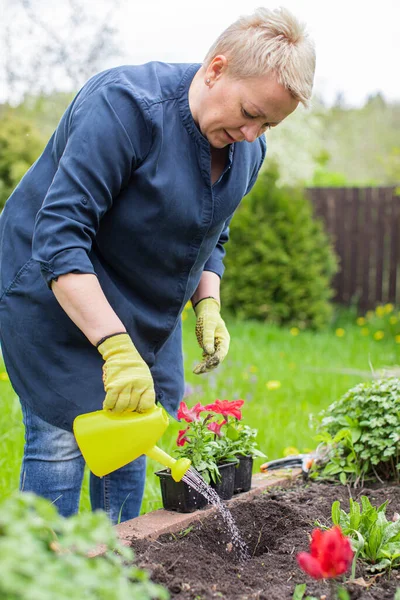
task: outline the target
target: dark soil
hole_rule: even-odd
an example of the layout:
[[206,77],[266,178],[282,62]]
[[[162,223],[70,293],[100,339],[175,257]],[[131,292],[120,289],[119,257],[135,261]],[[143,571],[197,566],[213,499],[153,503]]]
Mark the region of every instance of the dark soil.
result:
[[[330,600],[329,584],[323,581],[314,581],[298,568],[296,558],[297,552],[309,550],[309,537],[316,520],[331,527],[331,505],[336,500],[340,500],[342,509],[349,511],[349,492],[358,501],[361,495],[366,495],[375,507],[389,499],[386,515],[389,520],[400,508],[400,485],[372,486],[354,490],[343,486],[298,482],[286,489],[276,488],[246,503],[233,508],[232,513],[243,538],[248,545],[252,558],[243,565],[238,564],[225,527],[219,515],[205,516],[204,521],[195,523],[189,528],[179,533],[161,536],[157,541],[133,541],[132,546],[136,553],[138,564],[150,570],[152,580],[169,588],[172,600],[208,600],[216,598],[231,600],[290,600],[297,583],[307,583],[306,595],[311,595],[324,600]],[[396,588],[400,586],[400,569],[376,578],[360,564],[356,573],[356,578],[362,578],[369,587],[364,587],[363,582],[344,584],[352,600],[394,600]]]

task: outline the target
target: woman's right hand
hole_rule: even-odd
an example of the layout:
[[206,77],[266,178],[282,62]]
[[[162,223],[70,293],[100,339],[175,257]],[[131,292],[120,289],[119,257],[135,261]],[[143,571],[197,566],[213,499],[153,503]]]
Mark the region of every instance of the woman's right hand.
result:
[[106,395],[103,405],[103,409],[107,409],[115,413],[121,413],[127,411],[143,412],[152,408],[155,404],[155,393],[153,379],[149,368],[135,347],[128,333],[120,333],[108,337],[96,345],[105,362],[103,369],[103,379]]

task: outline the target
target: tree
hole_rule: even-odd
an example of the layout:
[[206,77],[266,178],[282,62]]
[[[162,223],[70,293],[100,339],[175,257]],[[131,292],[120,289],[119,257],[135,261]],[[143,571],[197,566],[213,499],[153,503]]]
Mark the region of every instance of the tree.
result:
[[28,92],[32,94],[47,93],[57,90],[77,90],[90,76],[106,67],[109,59],[118,55],[119,50],[115,40],[116,31],[112,24],[112,13],[116,11],[125,0],[100,0],[95,3],[86,3],[80,0],[58,0],[56,10],[49,10],[49,4],[43,0],[2,0],[5,4],[0,40],[0,53],[3,58],[0,75],[7,89],[8,99],[17,102]]

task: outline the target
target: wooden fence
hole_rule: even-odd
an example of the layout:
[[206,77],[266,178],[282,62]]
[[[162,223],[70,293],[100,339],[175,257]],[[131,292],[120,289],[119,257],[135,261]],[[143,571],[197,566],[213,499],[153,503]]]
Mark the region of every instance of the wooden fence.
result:
[[340,260],[340,270],[333,283],[336,294],[335,301],[343,304],[356,303],[360,309],[372,309],[382,303],[400,303],[400,196],[394,187],[369,188],[308,188],[307,194],[313,205],[316,216],[324,221],[327,232],[331,235],[335,250]]

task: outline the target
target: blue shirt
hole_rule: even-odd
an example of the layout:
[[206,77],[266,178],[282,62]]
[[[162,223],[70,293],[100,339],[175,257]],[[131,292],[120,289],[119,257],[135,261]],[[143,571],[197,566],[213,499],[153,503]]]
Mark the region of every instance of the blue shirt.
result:
[[102,357],[62,309],[49,287],[52,280],[65,273],[91,273],[96,275],[109,302],[124,324],[140,354],[150,367],[154,380],[157,399],[174,417],[184,389],[181,331],[181,311],[195,291],[204,269],[223,275],[224,244],[228,240],[229,222],[240,202],[253,185],[265,155],[266,147],[263,136],[252,143],[240,142],[230,146],[228,163],[219,180],[212,186],[210,145],[195,124],[189,107],[188,90],[199,64],[169,64],[154,62],[139,66],[123,66],[102,72],[88,81],[67,109],[43,153],[23,178],[7,202],[0,219],[0,334],[5,364],[16,393],[40,418],[69,431],[77,414],[100,409],[105,395],[102,380]]

